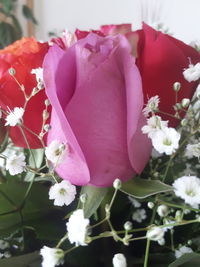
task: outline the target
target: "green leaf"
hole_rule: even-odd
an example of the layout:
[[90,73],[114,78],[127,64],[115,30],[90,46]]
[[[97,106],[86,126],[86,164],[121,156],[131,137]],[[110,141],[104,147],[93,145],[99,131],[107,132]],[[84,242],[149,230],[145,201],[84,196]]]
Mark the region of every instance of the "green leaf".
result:
[[145,198],[150,196],[156,194],[164,192],[172,191],[172,187],[163,183],[158,180],[147,180],[139,178],[135,178],[131,180],[130,180],[122,185],[122,188],[119,190],[127,194],[136,198]]
[[19,36],[18,36],[14,26],[10,24],[5,22],[1,22],[0,25],[0,48],[3,48],[8,45],[12,43],[18,39],[19,39]]
[[27,5],[23,5],[22,9],[23,15],[24,15],[26,19],[30,20],[35,24],[37,24],[37,21],[34,16],[32,11]]
[[186,267],[190,266],[193,267],[199,267],[200,265],[200,254],[194,253],[189,253],[185,254],[179,258],[174,261],[174,262],[167,266],[170,267],[179,267],[177,266]]
[[10,14],[13,9],[13,1],[11,0],[1,0],[0,2],[2,3],[2,7],[4,11],[8,16]]
[[20,24],[18,20],[14,15],[10,15],[11,18],[13,22],[12,24],[15,26],[15,30],[18,37],[19,40],[22,36],[22,29]]
[[[40,168],[43,162],[44,154],[44,149],[32,149],[32,153],[34,157],[36,165],[36,168]],[[27,172],[25,177],[24,180],[27,181],[32,181],[32,180],[35,176],[35,174],[31,172]],[[29,156],[28,165],[32,167],[34,166],[34,163],[32,155]]]
[[3,267],[28,267],[26,266],[33,267],[40,267],[40,257],[38,252],[33,252],[35,253],[31,253],[19,256],[14,257],[7,259],[0,260],[0,266]]
[[[26,192],[29,185],[29,183],[13,181],[5,184],[0,184],[0,238],[5,237],[9,235],[22,227],[30,227],[35,229],[38,238],[54,238],[56,239],[55,233],[53,233],[48,229],[52,229],[51,225],[56,228],[55,223],[58,219],[64,227],[65,223],[61,218],[64,216],[60,209],[54,206],[52,201],[48,200],[48,187],[38,183],[34,183],[26,201],[25,204],[21,210],[21,216],[18,210],[23,201]],[[48,227],[46,232],[43,233],[44,229],[44,225]],[[58,228],[63,228],[60,224]],[[60,231],[58,231],[58,236],[60,236]]]
[[[81,190],[80,195],[85,194],[87,195],[86,201],[84,205],[84,214],[86,218],[88,218],[92,215],[93,215],[100,205],[105,196],[108,191],[108,188],[102,188],[91,186],[83,186]],[[81,205],[80,201],[78,206],[82,206]]]

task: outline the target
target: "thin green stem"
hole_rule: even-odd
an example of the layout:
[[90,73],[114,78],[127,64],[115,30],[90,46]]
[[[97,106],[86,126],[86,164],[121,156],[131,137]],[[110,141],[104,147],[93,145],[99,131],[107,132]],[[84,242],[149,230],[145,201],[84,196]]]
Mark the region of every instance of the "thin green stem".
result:
[[68,234],[66,234],[58,243],[56,246],[56,248],[59,248],[64,241],[68,238]]
[[150,245],[150,241],[151,243],[150,239],[147,239],[146,245],[145,256],[144,263],[144,267],[148,267],[148,261],[149,255]]

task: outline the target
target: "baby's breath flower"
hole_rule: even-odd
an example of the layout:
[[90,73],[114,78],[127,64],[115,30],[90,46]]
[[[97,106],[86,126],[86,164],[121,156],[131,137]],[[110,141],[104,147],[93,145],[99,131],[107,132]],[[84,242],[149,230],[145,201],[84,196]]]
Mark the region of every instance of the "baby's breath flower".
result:
[[195,64],[197,65],[190,64],[188,68],[183,71],[183,75],[185,79],[189,82],[196,81],[200,78],[200,63]]
[[15,175],[23,172],[24,170],[25,165],[26,165],[25,161],[25,157],[23,153],[18,154],[14,153],[13,154],[8,157],[10,158],[7,158],[6,163],[6,170],[8,170],[11,175]]
[[137,208],[141,207],[141,203],[134,198],[130,196],[128,196],[128,198],[133,206],[136,208]]
[[62,249],[56,248],[52,248],[45,246],[40,250],[40,254],[41,254],[43,259],[42,263],[42,267],[54,267],[64,263],[64,251]]
[[196,143],[198,144],[189,144],[187,145],[185,155],[189,158],[195,157],[199,158],[200,156],[200,143]]
[[142,129],[141,129],[144,134],[148,134],[149,139],[150,138],[153,137],[154,134],[159,130],[163,129],[163,128],[168,126],[168,121],[162,121],[160,116],[153,116],[148,119],[147,120],[147,125],[143,126]]
[[113,263],[113,267],[126,267],[127,265],[126,259],[124,255],[125,254],[117,253],[119,254],[115,254],[112,261]]
[[70,181],[63,180],[62,182],[58,183],[57,183],[52,186],[51,187],[49,191],[49,199],[54,199],[54,205],[59,206],[67,205],[71,204],[71,202],[75,199],[76,191],[76,187],[69,182]]
[[33,69],[31,70],[31,74],[34,74],[36,78],[37,83],[43,83],[44,82],[43,79],[43,68],[39,67],[40,68]]
[[13,111],[10,111],[5,119],[6,121],[5,126],[15,126],[19,123],[21,123],[23,115],[24,115],[24,109],[21,107],[15,107]]
[[183,246],[181,247],[177,250],[175,250],[175,257],[178,258],[185,254],[190,253],[194,252],[193,251],[192,249],[186,246]]
[[86,242],[87,232],[89,224],[89,219],[84,218],[84,213],[82,209],[77,209],[79,210],[74,211],[70,217],[68,223],[66,224],[68,233],[68,238],[71,244],[75,243],[76,246],[80,246],[79,245],[83,246],[87,245]]
[[174,153],[178,148],[179,146],[180,134],[173,128],[169,128],[165,127],[165,128],[156,132],[152,137],[152,144],[155,149],[160,153],[164,153],[168,155],[170,155]]
[[200,179],[195,176],[184,176],[175,180],[174,184],[173,182],[173,186],[176,196],[177,196],[181,198],[185,201],[185,203],[189,204],[192,206],[200,204]]
[[139,209],[135,211],[132,216],[132,220],[137,222],[140,223],[147,218],[145,209]]
[[59,141],[57,140],[55,140],[51,142],[45,150],[45,154],[48,160],[49,160],[54,164],[57,166],[58,165],[63,162],[69,151],[69,148],[67,144],[63,144]]
[[145,117],[148,117],[149,113],[153,113],[158,112],[158,107],[160,100],[158,95],[157,95],[153,97],[151,97],[148,101],[148,103],[147,103],[145,108],[143,109],[143,113]]

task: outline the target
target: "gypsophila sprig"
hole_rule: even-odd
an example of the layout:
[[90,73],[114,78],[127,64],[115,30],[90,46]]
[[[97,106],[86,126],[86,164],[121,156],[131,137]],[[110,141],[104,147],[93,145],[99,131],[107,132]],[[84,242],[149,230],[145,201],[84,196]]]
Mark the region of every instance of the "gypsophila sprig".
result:
[[64,251],[62,249],[56,248],[52,248],[45,246],[40,250],[40,255],[41,255],[43,259],[42,262],[42,267],[54,267],[64,263]]
[[89,219],[85,218],[84,217],[84,211],[81,209],[77,209],[79,210],[74,211],[70,217],[69,220],[66,225],[67,226],[68,238],[71,244],[75,243],[76,246],[83,246],[87,245],[86,241],[88,228],[89,224]]
[[54,205],[59,206],[67,205],[71,204],[71,202],[75,199],[76,191],[76,187],[69,182],[70,181],[64,180],[62,182],[58,183],[56,183],[52,186],[51,187],[49,191],[49,199],[54,200]]

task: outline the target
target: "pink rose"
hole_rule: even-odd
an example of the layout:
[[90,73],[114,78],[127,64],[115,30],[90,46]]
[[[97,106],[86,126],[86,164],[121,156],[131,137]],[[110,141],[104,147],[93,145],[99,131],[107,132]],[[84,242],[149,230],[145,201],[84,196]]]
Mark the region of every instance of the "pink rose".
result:
[[135,59],[131,54],[131,48],[129,43],[125,37],[119,35],[103,37],[93,33],[90,33],[84,38],[78,41],[65,51],[56,45],[51,48],[47,54],[44,61],[44,76],[46,92],[52,105],[51,126],[48,136],[48,143],[57,140],[68,145],[69,150],[65,159],[56,169],[57,173],[64,179],[66,179],[77,185],[84,185],[88,184],[98,186],[110,186],[117,177],[125,181],[142,171],[149,158],[151,150],[151,145],[149,140],[145,135],[141,133],[141,128],[145,121],[142,114],[143,102],[143,95],[141,85],[141,78],[138,70],[135,64]]

